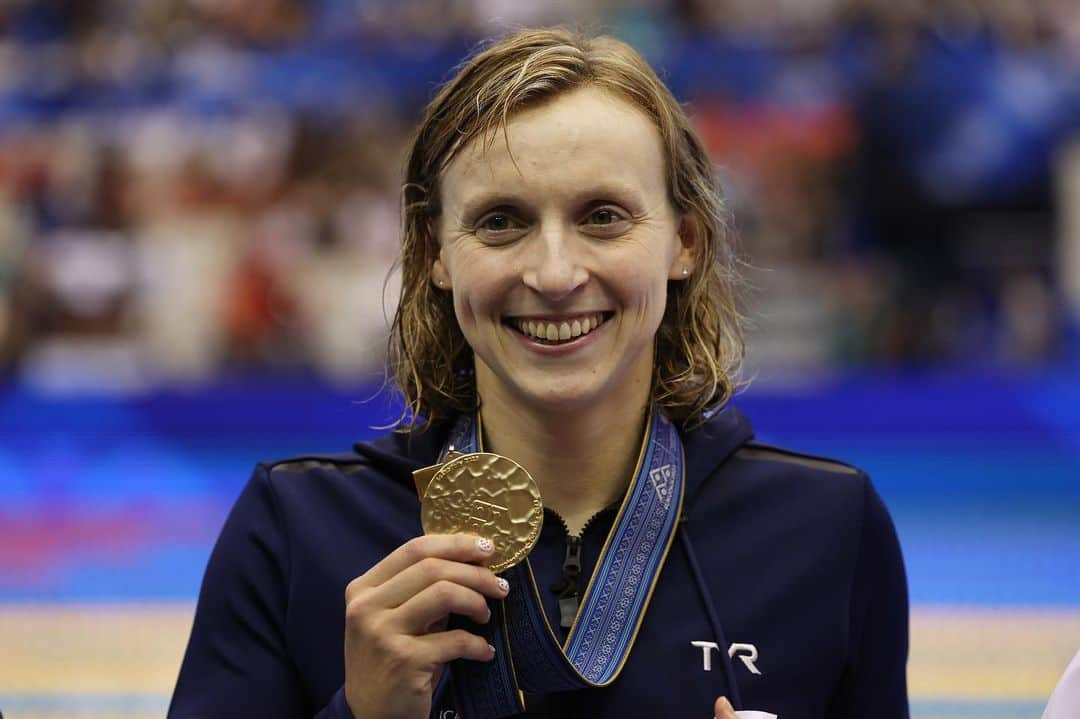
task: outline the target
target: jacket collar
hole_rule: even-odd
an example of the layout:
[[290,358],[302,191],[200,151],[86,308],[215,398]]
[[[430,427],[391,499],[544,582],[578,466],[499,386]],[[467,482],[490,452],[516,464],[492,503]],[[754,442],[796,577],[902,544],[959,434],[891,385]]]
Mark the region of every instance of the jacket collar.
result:
[[[686,463],[685,472],[687,483],[685,496],[690,500],[718,467],[722,464],[742,445],[753,438],[754,434],[750,421],[734,406],[729,405],[712,414],[704,424],[682,433]],[[390,433],[370,442],[358,442],[354,447],[355,451],[369,460],[374,466],[397,481],[413,486],[412,471],[436,463],[450,429],[450,421],[435,424],[426,431]]]

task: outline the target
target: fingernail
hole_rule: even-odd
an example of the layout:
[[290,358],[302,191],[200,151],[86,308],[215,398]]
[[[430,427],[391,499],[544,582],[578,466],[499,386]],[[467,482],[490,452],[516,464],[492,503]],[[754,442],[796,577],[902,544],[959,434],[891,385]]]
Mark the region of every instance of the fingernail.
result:
[[510,589],[510,585],[508,581],[501,577],[497,577],[497,584],[502,592],[502,593],[507,594]]
[[488,644],[491,653],[493,656],[496,652],[496,650],[494,646],[490,644]]
[[489,553],[494,550],[494,544],[492,540],[487,538],[481,538],[477,540],[477,545],[482,552]]
[[734,710],[728,699],[725,697],[720,698],[721,705],[726,714],[727,713],[734,714]]

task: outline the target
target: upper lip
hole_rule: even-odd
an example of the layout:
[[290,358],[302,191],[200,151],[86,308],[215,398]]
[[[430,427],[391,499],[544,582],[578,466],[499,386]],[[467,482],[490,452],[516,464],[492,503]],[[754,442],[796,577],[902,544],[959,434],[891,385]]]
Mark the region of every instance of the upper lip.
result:
[[608,310],[582,310],[584,311],[558,313],[538,314],[512,314],[504,316],[504,319],[516,321],[527,320],[553,322],[560,322],[574,319],[586,316],[599,314],[606,315],[611,312]]

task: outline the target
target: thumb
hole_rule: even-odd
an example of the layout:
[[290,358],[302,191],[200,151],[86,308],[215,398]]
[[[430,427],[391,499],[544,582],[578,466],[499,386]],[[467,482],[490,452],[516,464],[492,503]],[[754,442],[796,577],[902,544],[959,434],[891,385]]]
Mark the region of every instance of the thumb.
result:
[[721,696],[715,701],[714,710],[715,719],[737,719],[734,709],[726,697]]

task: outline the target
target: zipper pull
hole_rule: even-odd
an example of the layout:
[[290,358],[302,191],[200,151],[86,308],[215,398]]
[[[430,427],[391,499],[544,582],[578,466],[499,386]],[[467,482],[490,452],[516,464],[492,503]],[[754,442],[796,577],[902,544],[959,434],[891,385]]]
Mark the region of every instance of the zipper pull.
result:
[[572,625],[579,606],[579,579],[582,568],[581,554],[582,546],[582,538],[575,536],[567,536],[565,559],[562,568],[562,577],[559,582],[552,586],[553,591],[559,591],[560,626],[565,629],[569,629]]

